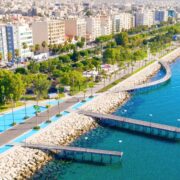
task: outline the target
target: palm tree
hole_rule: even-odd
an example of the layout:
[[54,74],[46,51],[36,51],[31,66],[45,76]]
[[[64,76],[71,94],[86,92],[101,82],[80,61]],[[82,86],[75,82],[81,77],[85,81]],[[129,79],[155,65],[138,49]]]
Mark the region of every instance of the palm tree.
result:
[[19,57],[20,53],[19,55],[19,49],[15,49],[15,56],[17,64],[17,68],[18,67],[19,61]]
[[28,47],[26,43],[24,41],[22,44],[24,51],[24,59],[25,57],[25,51]]
[[89,86],[91,89],[91,97],[93,97],[93,90],[92,92],[94,85],[94,84],[95,83],[91,82],[90,81]]
[[60,97],[59,93],[60,85],[57,85],[56,88],[57,88],[58,100],[58,105],[59,113],[55,116],[60,117],[61,116],[60,111],[61,113],[60,104]]
[[30,51],[34,53],[35,51],[35,46],[31,45],[30,47]]
[[12,59],[12,52],[8,52],[8,61],[10,62]]
[[104,88],[105,86],[105,81],[107,77],[107,75],[105,71],[103,70],[101,73],[102,76],[104,81]]
[[111,74],[109,74],[109,81],[111,81],[113,75]]
[[43,49],[43,52],[45,52],[46,47],[47,49],[47,45],[46,41],[43,41],[41,45]]
[[62,44],[58,44],[58,48],[59,54],[62,50],[63,46]]
[[40,46],[41,45],[37,44],[35,46],[35,53],[37,54],[40,50]]
[[28,119],[30,117],[27,115],[27,111],[26,100],[25,96],[24,94],[24,99],[25,111],[25,115],[24,119]]
[[13,100],[14,95],[12,94],[10,94],[11,104],[12,113],[12,117],[13,121],[12,126],[16,125],[14,115],[14,98]]
[[2,103],[6,104],[6,98],[5,91],[5,87],[3,86],[1,86],[2,99]]
[[84,97],[83,102],[87,101],[85,100],[86,96],[86,90],[83,90]]
[[1,51],[0,54],[0,65],[2,60],[3,59],[3,55]]
[[48,45],[49,51],[52,51],[53,47],[53,45],[51,44]]
[[37,105],[35,105],[33,106],[35,110],[36,118],[36,126],[33,128],[37,130],[40,129],[40,126],[38,126],[38,113],[40,113],[40,107],[38,106],[38,102]]

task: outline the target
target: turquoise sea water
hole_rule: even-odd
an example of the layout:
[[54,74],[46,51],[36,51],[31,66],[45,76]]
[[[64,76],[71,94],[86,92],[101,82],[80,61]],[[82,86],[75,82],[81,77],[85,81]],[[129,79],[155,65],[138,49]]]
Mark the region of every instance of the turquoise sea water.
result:
[[[52,172],[52,175],[48,174],[49,179],[78,180],[180,180],[180,142],[172,142],[144,136],[141,134],[136,134],[115,129],[100,127],[79,138],[74,144],[77,146],[111,150],[120,150],[124,152],[124,155],[121,162],[108,165],[101,165],[86,163],[80,163],[74,162],[66,164],[65,165],[58,161],[53,161],[59,166],[61,166],[61,171]],[[171,65],[173,75],[171,81],[165,85],[157,89],[140,94],[135,95],[122,107],[117,110],[114,114],[134,118],[176,126],[180,126],[180,122],[176,121],[180,118],[180,58],[176,62]],[[161,70],[152,80],[159,79],[163,72]]]

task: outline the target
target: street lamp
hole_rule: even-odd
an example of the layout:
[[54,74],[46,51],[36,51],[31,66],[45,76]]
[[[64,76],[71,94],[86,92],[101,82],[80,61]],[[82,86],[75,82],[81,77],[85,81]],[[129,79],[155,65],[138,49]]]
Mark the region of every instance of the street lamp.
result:
[[24,120],[29,118],[29,116],[27,114],[27,110],[26,101],[26,97],[24,97],[24,101],[25,111],[25,115]]
[[59,86],[55,87],[57,88],[58,100],[58,109],[59,113],[55,116],[57,117],[61,117],[62,115],[60,113],[61,109],[60,108],[60,104],[59,100],[60,102],[59,95]]
[[60,114],[60,109],[59,96],[59,86],[57,90],[58,96],[58,106],[59,112]]

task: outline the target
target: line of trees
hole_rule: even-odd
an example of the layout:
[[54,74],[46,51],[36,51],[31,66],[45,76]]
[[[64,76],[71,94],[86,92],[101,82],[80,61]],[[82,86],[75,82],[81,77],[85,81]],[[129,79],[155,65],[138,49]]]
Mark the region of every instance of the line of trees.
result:
[[6,70],[1,70],[0,73],[0,105],[5,104],[12,101],[12,100],[15,102],[19,100],[26,92],[29,88],[32,89],[32,90],[37,97],[39,99],[47,96],[48,89],[50,86],[50,81],[48,80],[48,76],[43,74],[32,74],[26,75],[24,76],[19,73],[14,73],[10,71]]
[[[72,46],[72,52],[66,55],[62,55],[56,58],[46,61],[38,63],[38,62],[31,60],[27,68],[17,68],[14,73],[6,70],[0,70],[0,102],[1,104],[9,102],[13,98],[14,101],[18,101],[26,92],[31,91],[36,95],[38,99],[46,97],[49,89],[58,85],[60,87],[69,86],[71,87],[71,91],[76,92],[85,90],[88,87],[90,87],[93,81],[92,78],[84,78],[82,73],[85,71],[90,71],[94,69],[102,73],[100,74],[105,77],[104,73],[101,69],[101,63],[117,64],[124,67],[125,63],[129,64],[135,61],[144,59],[147,55],[147,44],[149,44],[152,52],[157,51],[162,45],[166,45],[170,43],[173,35],[180,33],[180,25],[175,25],[172,27],[165,27],[162,34],[158,34],[156,32],[149,34],[140,34],[133,36],[128,36],[128,32],[124,32],[114,35],[105,36],[97,38],[97,47],[93,49],[89,50],[85,50],[79,51],[75,48],[71,44],[67,43],[63,46],[59,47],[53,51],[59,52],[58,48],[62,50],[62,48]],[[48,48],[49,48],[46,42],[42,42],[42,46],[44,52]],[[39,51],[40,47],[39,45],[36,45],[36,51]],[[18,49],[16,53],[15,51],[15,56],[18,57],[19,55]],[[23,44],[23,49],[27,48],[26,44]],[[77,43],[78,47],[82,47],[82,44],[78,44]],[[85,39],[81,39],[81,42],[84,43]],[[0,61],[2,58],[2,54],[0,54]],[[98,55],[101,53],[102,57]]]

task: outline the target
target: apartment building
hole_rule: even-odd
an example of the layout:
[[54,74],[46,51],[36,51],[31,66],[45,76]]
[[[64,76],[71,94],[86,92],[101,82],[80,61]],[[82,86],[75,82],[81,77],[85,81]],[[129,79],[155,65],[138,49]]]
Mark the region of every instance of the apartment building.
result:
[[101,21],[99,16],[97,17],[87,17],[86,20],[86,24],[87,22],[86,27],[87,39],[90,41],[94,41],[97,37],[101,36]]
[[[14,38],[13,37],[14,41],[14,49],[18,49],[19,50],[19,54],[22,60],[23,59],[28,57],[32,57],[33,56],[33,52],[31,52],[30,47],[33,46],[33,41],[32,30],[28,24],[17,24],[12,26],[13,30]],[[26,48],[23,46],[26,45]]]
[[135,26],[143,25],[145,26],[149,26],[149,27],[153,25],[154,23],[155,16],[154,18],[154,12],[150,10],[143,10],[145,11],[137,12],[135,15]]
[[1,55],[0,64],[2,64],[6,63],[8,59],[7,58],[8,51],[7,48],[7,44],[6,33],[6,29],[4,25],[0,25],[0,51]]
[[33,40],[34,46],[35,44],[39,44],[41,45],[44,40],[47,44],[52,44],[52,45],[56,44],[60,44],[64,43],[65,39],[65,26],[64,21],[60,20],[48,20],[44,21],[36,21],[32,23]]
[[134,27],[134,16],[132,14],[128,13],[119,13],[121,14],[117,14],[113,16],[112,17],[112,24],[113,28],[111,29],[113,29],[113,33],[117,33],[122,31],[123,30],[127,30],[133,27]]
[[168,11],[166,10],[156,10],[155,13],[155,20],[157,23],[164,22],[168,20]]
[[12,54],[12,58],[15,58],[15,41],[17,45],[17,39],[15,37],[14,33],[14,29],[12,25],[6,25],[5,29],[6,28],[7,45],[7,51],[11,53]]
[[65,22],[65,33],[67,36],[76,37],[74,36],[79,37],[85,37],[86,39],[86,20],[83,18],[73,18],[69,19],[66,19]]
[[104,16],[100,16],[101,26],[101,35],[108,35],[112,34],[112,21],[111,16],[103,15]]

